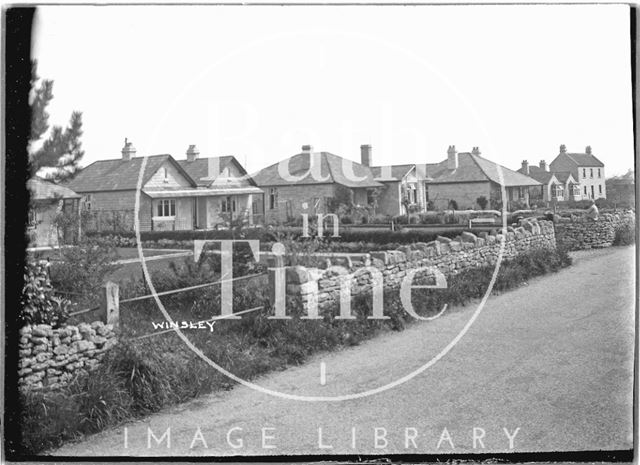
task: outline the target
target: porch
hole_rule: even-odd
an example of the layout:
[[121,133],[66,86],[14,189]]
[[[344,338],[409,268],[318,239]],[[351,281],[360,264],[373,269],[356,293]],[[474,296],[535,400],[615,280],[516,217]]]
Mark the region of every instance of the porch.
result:
[[144,191],[151,199],[151,230],[178,230],[215,229],[229,227],[238,221],[247,226],[251,226],[262,222],[262,191],[257,187],[230,189],[210,189],[206,188],[168,191],[168,190]]

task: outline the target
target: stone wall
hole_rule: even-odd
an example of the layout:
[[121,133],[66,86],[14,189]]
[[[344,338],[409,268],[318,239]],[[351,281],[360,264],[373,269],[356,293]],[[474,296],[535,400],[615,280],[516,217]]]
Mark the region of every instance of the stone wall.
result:
[[613,244],[616,230],[625,224],[629,224],[635,227],[635,213],[631,211],[626,212],[608,213],[602,214],[596,222],[592,220],[576,216],[569,218],[556,217],[555,228],[558,245],[560,245],[570,250],[576,250],[608,247]]
[[99,321],[90,324],[82,323],[76,326],[69,325],[54,329],[48,325],[27,325],[20,330],[18,383],[22,390],[47,388],[52,389],[59,387],[67,383],[77,375],[92,369],[98,365],[107,350],[114,346],[117,341],[113,326]]
[[286,266],[286,292],[289,297],[299,297],[307,311],[315,306],[320,310],[336,305],[340,300],[340,286],[346,279],[351,278],[351,296],[368,292],[372,289],[373,278],[371,272],[364,269],[362,265],[373,267],[382,273],[384,287],[398,287],[409,270],[432,266],[437,267],[445,276],[459,273],[468,269],[494,265],[497,261],[502,241],[504,241],[503,260],[507,260],[527,251],[538,248],[554,249],[556,245],[553,222],[549,221],[529,219],[521,221],[517,228],[509,227],[505,235],[495,231],[490,234],[482,232],[477,236],[466,231],[453,240],[442,237],[428,243],[417,243],[401,247],[397,250],[369,253],[361,263],[354,266],[349,257],[344,259],[325,269],[307,268],[300,266]]

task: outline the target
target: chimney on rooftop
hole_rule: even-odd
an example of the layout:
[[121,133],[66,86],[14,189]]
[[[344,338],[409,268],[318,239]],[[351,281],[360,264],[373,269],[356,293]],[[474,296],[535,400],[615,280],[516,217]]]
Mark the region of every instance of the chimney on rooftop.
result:
[[371,165],[372,146],[368,144],[365,144],[360,146],[361,152],[361,163],[362,165],[370,167]]
[[585,153],[590,155],[592,154],[592,150],[591,146],[586,146],[585,151]]
[[566,147],[563,143],[561,146],[560,144],[560,154],[562,154],[566,153]]
[[481,153],[479,149],[479,147],[473,147],[472,152],[473,155],[480,156],[481,154]]
[[197,159],[199,155],[199,151],[196,147],[195,145],[189,145],[189,146],[186,152],[187,160],[188,162],[192,162],[196,160]]
[[311,145],[303,145],[302,148],[302,153],[312,153],[313,151],[313,146]]
[[125,139],[124,146],[121,151],[122,155],[122,160],[125,161],[129,161],[132,159],[131,158],[135,157],[136,151],[131,142],[130,143],[126,137]]
[[521,170],[525,175],[529,175],[529,165],[527,160],[523,160],[521,163]]
[[544,160],[540,160],[539,165],[539,166],[542,171],[547,171],[546,161]]
[[449,146],[447,153],[448,155],[448,169],[453,170],[457,169],[458,165],[458,155],[454,145]]

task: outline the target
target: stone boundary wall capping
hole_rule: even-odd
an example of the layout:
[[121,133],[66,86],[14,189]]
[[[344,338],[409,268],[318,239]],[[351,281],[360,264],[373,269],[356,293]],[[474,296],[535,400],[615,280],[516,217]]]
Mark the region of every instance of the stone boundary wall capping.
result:
[[63,386],[79,375],[84,374],[97,367],[106,352],[117,344],[117,333],[119,322],[119,296],[118,287],[115,283],[107,282],[102,286],[99,311],[102,321],[97,321],[75,325],[66,325],[56,328],[46,324],[26,325],[19,330],[18,386],[23,391],[38,389],[55,389]]
[[589,219],[575,216],[571,218],[556,217],[555,228],[557,244],[570,250],[577,250],[610,247],[614,241],[616,230],[625,224],[629,224],[635,228],[635,214],[632,210],[623,212],[609,213],[601,214],[597,221]]
[[[481,232],[477,235],[469,232],[464,232],[453,240],[440,236],[434,241],[427,243],[420,242],[400,247],[396,250],[369,253],[367,258],[361,264],[355,265],[347,260],[331,260],[326,269],[308,268],[301,266],[285,266],[287,296],[300,298],[307,312],[316,306],[319,312],[340,303],[341,282],[351,277],[351,296],[369,292],[372,288],[373,278],[371,272],[366,270],[366,266],[374,267],[382,273],[384,287],[399,287],[402,280],[410,270],[434,265],[446,276],[459,273],[468,269],[494,265],[497,261],[500,249],[500,244],[504,239],[504,248],[503,259],[509,260],[526,251],[538,248],[555,249],[556,243],[553,221],[526,219],[520,221],[518,228],[508,227],[505,235],[501,234],[502,228],[491,233]],[[273,292],[276,270],[271,270],[269,274],[272,301],[275,297]]]

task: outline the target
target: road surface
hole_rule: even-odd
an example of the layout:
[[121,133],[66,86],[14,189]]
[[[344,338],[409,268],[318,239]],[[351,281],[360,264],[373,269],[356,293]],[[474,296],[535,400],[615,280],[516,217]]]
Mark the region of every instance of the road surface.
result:
[[[56,450],[54,455],[154,455],[194,456],[201,455],[377,454],[518,452],[629,449],[632,445],[632,410],[634,318],[634,248],[628,247],[575,253],[574,267],[537,279],[520,288],[498,296],[492,296],[468,332],[450,352],[429,369],[400,386],[373,396],[340,402],[306,402],[280,399],[242,386],[185,403],[179,407],[84,439]],[[414,324],[404,331],[387,333],[351,349],[316,356],[305,365],[259,378],[258,385],[297,395],[339,395],[371,389],[401,377],[428,361],[452,340],[476,309],[475,305],[450,310],[437,320]],[[320,382],[323,363],[325,384]]]

